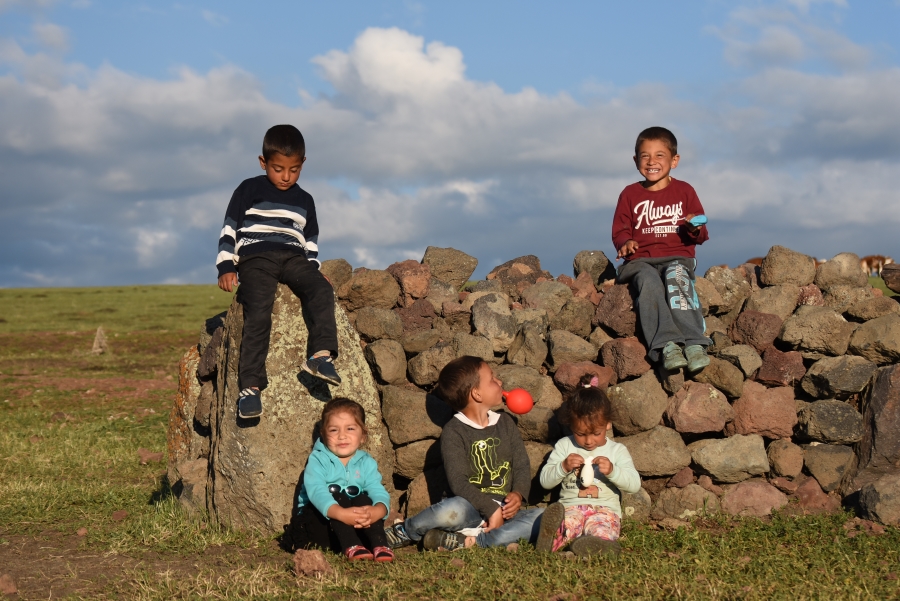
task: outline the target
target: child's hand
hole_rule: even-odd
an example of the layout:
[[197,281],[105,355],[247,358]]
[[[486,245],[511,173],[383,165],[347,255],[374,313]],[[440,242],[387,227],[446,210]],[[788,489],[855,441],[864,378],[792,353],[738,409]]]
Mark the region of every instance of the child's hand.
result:
[[633,240],[629,240],[618,250],[617,259],[626,257],[634,253],[639,248],[639,244]]
[[232,292],[234,288],[238,283],[238,278],[237,273],[233,272],[223,274],[223,275],[218,278],[218,284],[219,288],[227,292]]
[[357,522],[358,517],[354,510],[359,509],[360,508],[343,508],[336,504],[329,507],[327,517],[331,519],[336,520],[350,526],[358,527]]
[[685,222],[684,224],[688,231],[692,233],[696,233],[700,229],[699,226],[695,226],[689,222],[697,215],[693,214],[688,214],[684,216]]
[[520,493],[513,491],[508,494],[504,500],[505,504],[501,508],[501,514],[504,520],[508,520],[513,518],[521,507],[523,500]]
[[355,517],[354,527],[359,528],[366,528],[381,519],[386,515],[386,508],[379,503],[377,506],[364,506],[351,508],[352,512]]
[[584,464],[584,457],[578,454],[572,453],[563,461],[562,466],[565,472],[571,472],[579,467]]
[[488,532],[493,529],[501,527],[504,523],[502,512],[502,508],[498,508],[491,516],[488,521],[486,526],[483,530],[484,532]]
[[600,456],[593,459],[593,464],[597,465],[601,473],[607,476],[611,473],[613,469],[613,465],[607,457]]

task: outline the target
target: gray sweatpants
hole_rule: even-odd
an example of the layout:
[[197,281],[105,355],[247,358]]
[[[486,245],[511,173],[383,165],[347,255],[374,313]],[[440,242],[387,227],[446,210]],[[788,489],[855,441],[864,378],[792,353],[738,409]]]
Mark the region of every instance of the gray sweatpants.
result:
[[649,347],[648,357],[654,362],[659,362],[662,348],[670,341],[686,346],[693,345],[709,346],[712,341],[705,336],[705,325],[699,300],[694,287],[696,259],[681,257],[665,257],[661,258],[642,258],[628,261],[618,269],[617,283],[630,283],[637,296],[635,302],[644,338]]

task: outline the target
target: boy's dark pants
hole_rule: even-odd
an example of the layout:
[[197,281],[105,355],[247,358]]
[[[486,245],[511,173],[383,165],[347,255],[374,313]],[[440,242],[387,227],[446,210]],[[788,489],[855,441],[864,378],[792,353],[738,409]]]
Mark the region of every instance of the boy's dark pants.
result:
[[[388,546],[384,530],[385,525],[383,520],[378,520],[366,528],[355,528],[336,520],[330,520],[311,505],[306,505],[292,523],[294,548],[318,548],[335,550],[332,534],[336,537],[337,546],[343,551],[355,545],[361,545],[369,549],[380,546]],[[356,497],[348,497],[344,492],[332,495],[340,506],[345,508],[372,505],[371,499],[364,493]]]
[[332,287],[319,271],[315,262],[308,260],[304,254],[286,250],[276,250],[251,255],[241,259],[237,267],[240,281],[239,300],[242,304],[244,321],[240,355],[239,376],[241,388],[256,387],[264,390],[268,384],[265,365],[269,345],[274,301],[278,283],[285,283],[301,301],[309,333],[308,350],[312,353],[328,349],[337,358],[338,350],[337,333],[334,312],[334,292]]
[[631,260],[619,268],[617,283],[630,283],[637,294],[635,302],[644,338],[649,347],[648,356],[654,362],[659,362],[662,348],[670,341],[686,346],[693,345],[709,346],[711,342],[705,335],[705,325],[699,300],[694,287],[694,271],[697,260],[683,257],[667,257],[663,258],[644,258]]

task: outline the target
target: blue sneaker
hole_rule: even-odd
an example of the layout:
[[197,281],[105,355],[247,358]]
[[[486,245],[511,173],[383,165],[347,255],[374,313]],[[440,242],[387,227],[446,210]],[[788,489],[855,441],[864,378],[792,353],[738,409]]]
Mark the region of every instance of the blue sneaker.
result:
[[261,400],[261,394],[259,390],[251,388],[246,388],[240,392],[238,400],[238,416],[243,419],[250,419],[260,417],[263,411]]
[[312,357],[301,366],[302,370],[332,385],[338,386],[341,382],[341,379],[337,373],[331,356],[323,356],[319,357]]
[[411,545],[415,543],[409,536],[406,531],[403,523],[398,523],[384,529],[385,535],[390,549],[395,549]]

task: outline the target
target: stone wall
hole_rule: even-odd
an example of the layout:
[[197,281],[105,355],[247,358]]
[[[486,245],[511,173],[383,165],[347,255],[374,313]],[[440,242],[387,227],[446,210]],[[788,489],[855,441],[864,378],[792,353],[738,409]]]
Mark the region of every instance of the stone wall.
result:
[[[322,269],[334,284],[339,301],[339,322],[354,326],[341,341],[340,374],[355,373],[345,362],[357,351],[368,365],[378,393],[367,413],[386,428],[386,438],[373,445],[401,513],[412,515],[447,493],[436,440],[452,411],[430,392],[443,365],[460,355],[479,355],[494,366],[506,389],[522,386],[534,396],[535,409],[516,419],[536,474],[563,430],[554,416],[583,373],[596,374],[613,402],[615,439],[628,446],[643,481],[643,490],[622,500],[627,515],[639,519],[685,518],[703,511],[762,516],[780,508],[800,512],[832,511],[844,504],[887,524],[900,520],[900,370],[900,304],[869,286],[855,254],[843,253],[817,267],[810,257],[776,245],[759,266],[714,267],[696,281],[711,345],[711,365],[698,374],[665,373],[649,365],[629,287],[614,284],[614,268],[601,251],[582,251],[574,258],[572,275],[551,276],[533,255],[507,261],[461,292],[478,260],[457,250],[429,247],[421,262],[408,260],[382,270],[354,269],[344,260],[325,261]],[[240,307],[234,304],[223,325],[208,321],[197,349],[189,349],[181,366],[182,385],[170,422],[170,483],[188,506],[203,506],[231,523],[239,521],[219,510],[216,498],[217,467],[238,451],[223,452],[225,434],[215,420],[232,421],[234,388],[223,374],[238,342],[232,316]],[[275,306],[289,306],[293,318],[272,343],[296,347],[306,336],[296,301],[285,288]],[[309,451],[294,453],[288,476],[299,475]],[[552,497],[534,480],[530,502],[545,502]],[[272,516],[254,525],[277,531],[279,517]],[[284,378],[296,380],[296,368],[279,362]],[[256,497],[250,493],[240,511],[249,513]],[[308,422],[319,405],[310,400]],[[365,386],[346,395],[366,394]]]

